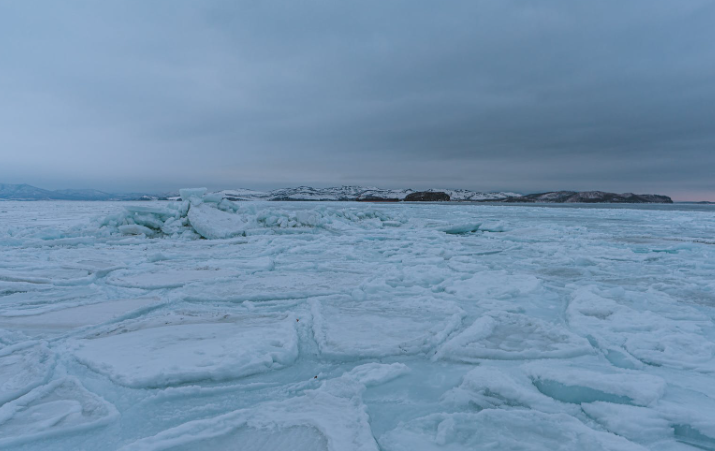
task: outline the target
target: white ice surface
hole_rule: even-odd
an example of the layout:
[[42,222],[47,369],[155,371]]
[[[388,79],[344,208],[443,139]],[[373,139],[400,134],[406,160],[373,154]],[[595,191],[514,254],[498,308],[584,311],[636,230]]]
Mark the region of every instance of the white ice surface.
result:
[[635,450],[674,451],[715,450],[715,208],[704,206],[572,206],[566,207],[275,202],[233,202],[200,189],[183,192],[183,202],[0,202],[0,450],[326,450]]
[[292,363],[298,356],[297,338],[292,319],[282,315],[248,315],[243,319],[232,322],[214,322],[173,325],[163,325],[160,321],[140,329],[96,338],[78,340],[73,343],[74,354],[79,361],[98,372],[105,374],[116,383],[133,387],[160,387],[173,384],[206,380],[218,381],[232,379],[283,367]]

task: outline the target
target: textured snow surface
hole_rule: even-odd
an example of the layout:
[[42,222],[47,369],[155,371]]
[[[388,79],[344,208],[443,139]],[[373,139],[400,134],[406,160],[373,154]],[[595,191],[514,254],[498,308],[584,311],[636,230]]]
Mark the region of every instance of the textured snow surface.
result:
[[[495,450],[715,450],[715,208],[678,206],[572,207],[281,202],[234,202],[201,189],[182,190],[183,202],[5,202],[0,209],[0,450],[305,450],[342,451]],[[260,194],[237,191],[232,196],[260,198]]]

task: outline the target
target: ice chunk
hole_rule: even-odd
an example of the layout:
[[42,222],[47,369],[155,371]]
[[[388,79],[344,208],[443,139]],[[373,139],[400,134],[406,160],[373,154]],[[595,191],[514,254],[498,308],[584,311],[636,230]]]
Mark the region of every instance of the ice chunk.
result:
[[443,345],[437,354],[437,358],[441,358],[469,362],[475,362],[481,359],[526,359],[549,358],[567,358],[589,353],[593,351],[587,340],[576,335],[564,328],[526,315],[495,312],[478,319],[463,332]]
[[565,414],[548,414],[536,411],[487,409],[477,413],[434,414],[403,424],[379,438],[380,448],[395,451],[419,451],[442,450],[459,451],[463,450],[536,451],[647,451],[643,447],[613,434],[596,431],[588,427],[573,417]]
[[361,384],[368,386],[376,385],[384,383],[394,379],[408,372],[409,368],[405,365],[401,363],[386,364],[372,363],[358,366],[343,376],[354,380]]
[[588,368],[569,365],[557,365],[541,363],[533,363],[525,366],[526,371],[531,377],[535,386],[543,393],[562,402],[575,403],[585,403],[597,401],[602,401],[646,406],[661,398],[665,392],[666,384],[662,378],[634,371],[605,368]]
[[[668,421],[672,428],[675,440],[706,450],[715,450],[715,410],[715,400],[712,395],[710,374],[701,378],[708,393],[696,391],[681,391],[674,389],[675,395],[661,401],[656,407],[659,414]],[[695,374],[691,374],[688,378],[680,382],[692,382],[699,379]]]
[[207,188],[184,188],[179,191],[182,200],[189,201],[193,204],[197,204],[201,202],[203,197],[207,193]]
[[177,210],[160,206],[132,205],[128,205],[124,207],[127,212],[132,213],[136,213],[148,215],[155,215],[161,217],[173,217],[177,216],[178,212]]
[[129,235],[144,235],[149,237],[154,235],[157,232],[145,226],[137,224],[129,224],[127,225],[122,225],[117,228],[122,234]]
[[588,415],[602,425],[609,431],[640,443],[650,443],[660,440],[672,439],[673,429],[665,418],[657,412],[648,408],[597,401],[589,404],[582,404],[581,408]]
[[215,203],[216,204],[221,203],[224,199],[223,195],[220,193],[209,193],[211,194],[207,194],[203,195],[203,202]]
[[[573,329],[589,336],[595,344],[604,349],[604,354],[614,365],[626,368],[638,368],[643,365],[632,357],[635,357],[645,363],[658,366],[664,365],[679,368],[715,371],[715,343],[705,339],[700,334],[700,325],[691,319],[694,313],[681,312],[682,320],[673,319],[647,310],[633,308],[603,296],[595,287],[587,287],[576,290],[567,310],[567,317]],[[654,301],[647,307],[658,308]]]
[[118,416],[116,409],[102,398],[86,390],[76,378],[68,377],[38,388],[18,399],[0,407],[0,445],[18,444],[32,440],[85,430],[107,424]]
[[48,380],[55,361],[54,356],[44,344],[29,345],[25,342],[0,348],[0,404],[23,395]]
[[291,365],[298,355],[297,335],[292,320],[281,316],[245,316],[243,320],[231,323],[200,323],[181,325],[161,325],[93,339],[78,340],[75,355],[80,362],[120,384],[132,387],[159,387],[188,382],[206,380],[218,381],[241,377]]
[[342,297],[334,297],[331,299],[311,301],[313,317],[313,331],[321,352],[326,356],[341,357],[375,357],[426,352],[445,340],[449,334],[461,326],[463,312],[451,303],[445,302],[434,303],[428,300],[407,300],[393,299],[390,303],[370,300],[358,302]]
[[628,338],[625,344],[626,349],[635,357],[646,363],[654,365],[664,365],[687,369],[708,369],[715,372],[715,364],[713,357],[715,350],[715,343],[705,340],[702,336],[683,332],[661,334],[639,334]]
[[193,205],[189,211],[188,216],[191,225],[195,231],[203,237],[209,239],[223,239],[245,234],[245,232],[251,224],[244,216],[238,214],[226,212],[205,204],[200,205]]
[[528,377],[519,370],[515,371],[505,371],[490,367],[479,366],[465,375],[461,384],[444,395],[444,400],[458,406],[468,407],[475,406],[479,409],[519,407],[532,408],[543,412],[558,413],[565,411],[565,407],[551,398],[539,392],[533,385]]
[[507,226],[504,222],[500,221],[489,221],[481,224],[478,230],[497,233],[505,232],[507,230]]
[[507,299],[523,295],[535,291],[540,285],[540,280],[532,275],[514,274],[510,274],[505,271],[486,271],[478,273],[469,279],[456,281],[445,288],[446,292],[454,295],[461,299],[476,300],[482,300],[490,298],[501,299]]
[[605,358],[613,365],[620,368],[627,369],[641,369],[644,365],[638,360],[633,357],[628,353],[624,350],[620,349],[612,349],[605,349],[604,354]]
[[634,334],[666,331],[679,327],[678,322],[663,317],[646,310],[638,310],[631,308],[603,295],[593,286],[576,289],[567,309],[567,318],[570,326],[581,333],[597,337],[605,344],[609,344],[617,346],[621,345],[625,338]]
[[448,234],[463,234],[472,233],[478,231],[480,227],[481,223],[464,223],[466,224],[452,225],[445,227],[440,228],[440,230]]

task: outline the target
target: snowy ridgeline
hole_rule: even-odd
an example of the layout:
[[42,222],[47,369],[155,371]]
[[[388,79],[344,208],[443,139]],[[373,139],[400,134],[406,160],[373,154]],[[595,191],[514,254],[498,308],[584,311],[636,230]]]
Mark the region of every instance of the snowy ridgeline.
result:
[[[410,194],[418,192],[411,189],[384,189],[372,187],[348,186],[325,188],[316,188],[302,186],[294,188],[283,188],[266,192],[256,191],[248,189],[224,190],[213,193],[229,200],[240,201],[266,200],[271,201],[365,201],[388,200],[404,200]],[[500,201],[510,198],[520,197],[517,193],[500,192],[486,193],[460,189],[453,190],[445,189],[429,189],[424,191],[429,193],[442,192],[450,196],[451,201]]]
[[[461,189],[428,189],[424,191],[417,191],[409,189],[395,190],[354,186],[347,186],[327,188],[315,188],[303,186],[295,188],[286,188],[265,192],[243,189],[219,191],[211,194],[232,201],[406,201],[425,200],[463,202],[501,202],[524,203],[674,203],[670,197],[662,195],[624,193],[620,194],[597,191],[576,192],[572,191],[562,191],[523,195],[510,192],[478,192]],[[174,200],[181,200],[180,196],[168,198]]]
[[0,450],[11,450],[371,450],[569,450],[715,450],[715,210],[672,211],[393,204],[262,202],[240,204],[196,190],[182,192],[185,201],[126,204],[11,203],[0,209]]

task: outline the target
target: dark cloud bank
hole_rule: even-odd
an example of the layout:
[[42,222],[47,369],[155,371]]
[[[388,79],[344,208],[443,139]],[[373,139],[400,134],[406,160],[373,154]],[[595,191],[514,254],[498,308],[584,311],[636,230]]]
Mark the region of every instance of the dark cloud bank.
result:
[[715,2],[674,0],[596,1],[356,1],[71,1],[1,2],[0,12],[0,183],[30,183],[48,188],[90,187],[108,190],[168,190],[187,185],[266,188],[299,185],[367,184],[388,187],[443,187],[531,192],[557,189],[656,192],[682,199],[715,199]]

